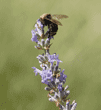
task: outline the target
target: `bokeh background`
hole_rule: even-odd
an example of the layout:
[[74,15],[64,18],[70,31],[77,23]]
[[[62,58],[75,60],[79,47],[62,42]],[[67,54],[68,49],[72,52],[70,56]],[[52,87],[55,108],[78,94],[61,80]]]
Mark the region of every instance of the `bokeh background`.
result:
[[65,73],[67,76],[67,80],[65,85],[69,85],[71,103],[75,99],[77,103],[77,107],[76,110],[100,110],[101,108],[101,62],[101,4],[101,0],[0,0],[0,110],[56,110],[60,109],[56,107],[55,103],[49,102],[47,96],[48,92],[44,90],[45,85],[41,83],[41,76],[35,76],[34,71],[31,67],[35,66],[40,69],[39,63],[36,58],[38,55],[43,53],[43,51],[38,50],[33,47],[37,44],[31,41],[31,30],[34,29],[33,26],[35,22],[43,13],[60,14],[64,14],[69,16],[69,18],[61,20],[63,26],[59,26],[59,29],[56,36],[51,41],[53,44],[50,49],[50,54],[56,53],[59,54],[59,59],[63,61],[59,66],[61,69],[65,69],[64,75]]

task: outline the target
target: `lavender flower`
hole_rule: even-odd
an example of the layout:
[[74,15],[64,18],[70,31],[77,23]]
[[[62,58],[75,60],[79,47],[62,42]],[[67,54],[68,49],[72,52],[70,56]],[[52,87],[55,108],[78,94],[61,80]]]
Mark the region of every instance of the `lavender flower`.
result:
[[[52,44],[50,44],[50,42],[51,38],[55,38],[54,37],[50,35],[49,36],[50,30],[49,28],[45,35],[44,32],[44,26],[42,22],[38,19],[35,25],[36,29],[31,31],[32,35],[32,36],[31,40],[35,42],[36,42],[37,45],[34,47],[39,50],[44,50],[45,52],[45,54],[39,55],[36,57],[39,61],[40,65],[40,68],[41,66],[42,70],[40,70],[35,67],[31,67],[34,69],[35,75],[35,76],[39,74],[40,75],[42,80],[40,81],[48,86],[45,87],[45,90],[49,91],[48,95],[47,95],[49,99],[49,101],[54,102],[55,102],[56,106],[60,108],[58,109],[65,110],[75,110],[77,105],[77,102],[76,104],[75,99],[70,105],[70,100],[68,99],[67,98],[70,93],[70,91],[66,89],[68,89],[68,84],[64,89],[63,85],[64,85],[66,81],[67,75],[64,74],[64,68],[61,72],[61,68],[59,68],[59,63],[63,61],[59,60],[59,55],[55,55],[57,54],[55,53],[51,55],[50,55],[49,51],[50,47]],[[66,105],[64,104],[66,101]],[[56,64],[53,63],[56,62]],[[46,40],[44,39],[47,38]],[[47,34],[48,32],[48,36]]]

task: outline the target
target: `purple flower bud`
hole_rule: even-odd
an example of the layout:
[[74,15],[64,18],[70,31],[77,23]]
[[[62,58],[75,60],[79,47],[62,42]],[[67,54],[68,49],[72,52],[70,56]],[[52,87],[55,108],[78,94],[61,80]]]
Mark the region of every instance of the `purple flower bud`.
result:
[[58,78],[56,78],[55,83],[57,85],[59,85],[60,82]]
[[68,75],[63,74],[64,72],[64,68],[63,70],[60,74],[60,79],[59,77],[60,82],[63,82],[63,80],[66,80],[67,76]]
[[43,28],[43,24],[41,22],[39,18],[37,21],[37,23],[39,26],[39,27]]
[[44,33],[44,31],[43,27],[44,29],[43,25],[39,19],[38,19],[36,24],[35,25],[36,28],[38,33],[40,36]]
[[50,41],[48,37],[45,42],[45,44],[47,47],[50,43]]
[[36,34],[34,30],[32,30],[31,32],[32,34],[32,36],[31,40],[37,42],[38,42]]
[[35,67],[31,67],[34,69],[35,75],[35,76],[39,74],[37,73],[42,74],[42,72],[38,69]]
[[49,86],[52,90],[54,86],[51,82],[50,82],[48,82],[47,86],[48,84],[48,88]]
[[74,103],[71,109],[71,110],[75,110],[77,105],[77,103]]
[[54,63],[52,62],[57,61],[57,65],[55,66],[58,66],[60,61],[61,63],[62,61],[58,59],[58,54],[56,57],[56,53],[52,55],[50,55],[48,56],[48,60],[50,63]]
[[54,100],[51,98],[49,98],[49,101],[53,102]]
[[58,89],[61,93],[62,89],[62,84],[59,84],[58,87]]
[[40,55],[36,57],[40,62],[41,60],[41,63],[46,60],[45,59],[42,55]]
[[45,46],[45,42],[43,38],[41,41],[41,45],[44,47]]
[[65,88],[66,91],[69,87],[68,84]]
[[69,95],[70,94],[70,90],[68,90],[67,92],[66,90],[66,95]]
[[45,86],[45,90],[50,91],[51,89],[52,88],[46,87]]
[[65,95],[66,94],[65,91],[60,91],[59,94],[60,98],[62,99]]

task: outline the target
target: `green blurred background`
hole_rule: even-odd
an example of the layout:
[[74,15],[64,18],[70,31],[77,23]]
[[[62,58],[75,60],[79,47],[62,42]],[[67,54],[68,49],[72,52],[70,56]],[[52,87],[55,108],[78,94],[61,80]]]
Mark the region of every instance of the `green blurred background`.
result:
[[53,102],[49,102],[47,96],[48,92],[44,90],[45,85],[41,83],[41,76],[35,76],[34,70],[30,67],[34,66],[40,69],[39,63],[36,58],[38,55],[43,53],[43,51],[38,50],[33,47],[37,44],[31,41],[32,34],[31,36],[31,30],[34,29],[33,26],[35,22],[43,13],[60,14],[64,14],[69,16],[69,18],[61,20],[63,26],[59,26],[59,29],[56,36],[51,41],[53,44],[50,49],[50,54],[56,53],[59,54],[59,59],[63,61],[59,66],[61,69],[65,69],[64,75],[65,73],[67,76],[67,80],[65,85],[69,85],[71,103],[75,99],[77,103],[77,107],[76,110],[101,110],[101,105],[100,101],[101,97],[101,55],[101,1],[99,0],[0,0],[0,110],[59,110]]

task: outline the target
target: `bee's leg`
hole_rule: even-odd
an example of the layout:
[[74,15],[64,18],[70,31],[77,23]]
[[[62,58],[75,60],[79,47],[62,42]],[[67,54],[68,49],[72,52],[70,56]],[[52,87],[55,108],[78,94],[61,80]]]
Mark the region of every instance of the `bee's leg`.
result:
[[49,33],[47,37],[50,38],[50,34]]
[[52,36],[56,35],[56,32],[50,32],[50,36]]
[[49,28],[49,32],[47,37],[49,38],[54,35],[51,34],[51,30]]
[[47,30],[46,34],[49,39],[51,30],[51,25],[49,23],[48,26],[48,32]]

